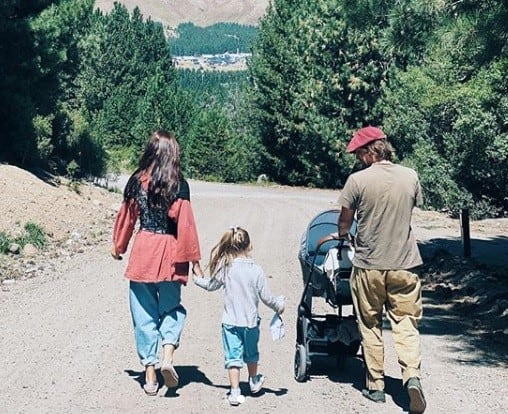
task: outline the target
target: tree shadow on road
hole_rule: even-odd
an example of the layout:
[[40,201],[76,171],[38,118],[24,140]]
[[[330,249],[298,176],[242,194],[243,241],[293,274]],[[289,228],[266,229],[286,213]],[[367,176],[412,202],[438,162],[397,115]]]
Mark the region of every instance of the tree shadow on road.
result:
[[[506,269],[508,266],[508,236],[503,236],[499,235],[485,239],[472,238],[470,242],[470,261],[478,266],[484,266],[496,268],[502,268]],[[431,259],[437,254],[441,252],[446,252],[453,256],[464,258],[464,247],[460,238],[435,238],[418,243],[419,247],[424,260]]]
[[456,341],[451,337],[448,347],[457,362],[473,365],[482,365],[487,366],[508,364],[506,351],[508,344],[506,336],[502,331],[489,329],[481,319],[485,315],[470,313],[460,305],[456,303],[443,302],[441,295],[435,296],[433,292],[423,290],[424,302],[424,316],[420,324],[420,335],[433,335],[455,337]]
[[[345,358],[342,363],[336,365],[334,357],[323,357],[313,360],[310,375],[310,381],[313,375],[326,375],[333,382],[344,384],[349,384],[360,393],[365,387],[365,370],[362,358],[358,357],[354,358]],[[401,379],[385,375],[385,393],[391,396],[394,403],[403,410],[408,411],[409,407],[409,399]]]
[[[266,394],[273,394],[276,396],[282,396],[288,393],[287,388],[280,388],[276,389],[268,388],[264,386],[259,392],[253,395],[251,394],[250,389],[248,382],[240,382],[240,387],[242,395],[248,395],[251,397],[256,398]],[[230,388],[229,384],[222,385],[224,384],[211,384],[213,387],[223,389],[227,392]]]
[[311,381],[313,376],[326,375],[331,381],[346,384],[351,384],[352,387],[360,391],[365,387],[365,371],[363,361],[361,358],[347,358],[338,364],[335,357],[320,357],[318,358],[313,358],[312,361],[310,373],[310,379]]
[[472,258],[464,258],[461,241],[448,239],[433,239],[419,245],[425,263],[418,272],[422,280],[422,292],[424,304],[424,315],[420,325],[420,334],[425,335],[434,335],[456,337],[456,341],[450,339],[450,349],[456,347],[457,362],[482,365],[496,365],[508,363],[506,351],[508,344],[508,237],[501,236],[486,240],[471,240]]
[[[206,385],[213,385],[209,378],[196,366],[188,366],[184,365],[175,367],[179,377],[178,388],[166,389],[164,397],[178,397],[179,395],[178,390],[191,383],[202,383]],[[127,374],[139,383],[141,388],[145,382],[145,371],[124,370]],[[162,388],[164,380],[159,368],[156,371],[158,381]]]

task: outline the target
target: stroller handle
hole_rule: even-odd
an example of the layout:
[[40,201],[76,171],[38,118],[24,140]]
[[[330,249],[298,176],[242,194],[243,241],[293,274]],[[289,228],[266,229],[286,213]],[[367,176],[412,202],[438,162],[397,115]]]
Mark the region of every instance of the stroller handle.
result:
[[328,242],[333,241],[338,241],[338,246],[337,244],[338,252],[338,257],[341,261],[342,259],[342,250],[346,244],[347,241],[348,245],[352,243],[353,242],[344,238],[339,238],[338,234],[339,233],[335,232],[324,236],[318,240],[316,247],[316,257],[319,252],[321,247]]
[[326,243],[330,241],[339,241],[339,245],[340,247],[345,243],[345,239],[343,238],[339,238],[338,234],[339,233],[335,232],[322,237],[318,241],[316,247],[316,253],[318,253],[320,248]]

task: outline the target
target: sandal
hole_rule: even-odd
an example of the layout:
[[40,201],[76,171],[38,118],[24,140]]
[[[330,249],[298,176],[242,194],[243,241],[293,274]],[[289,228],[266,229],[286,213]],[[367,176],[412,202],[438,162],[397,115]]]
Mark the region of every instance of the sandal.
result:
[[173,388],[177,387],[179,379],[179,377],[176,371],[171,362],[167,361],[164,361],[161,367],[161,374],[162,374],[164,378],[165,384],[168,388]]
[[152,396],[156,396],[158,391],[159,386],[158,382],[152,383],[146,382],[143,386],[144,391],[146,395]]

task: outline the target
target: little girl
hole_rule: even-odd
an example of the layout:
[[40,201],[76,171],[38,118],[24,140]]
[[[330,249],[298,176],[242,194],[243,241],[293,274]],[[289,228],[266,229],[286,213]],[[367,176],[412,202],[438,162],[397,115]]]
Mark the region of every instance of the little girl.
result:
[[246,362],[248,371],[250,390],[253,395],[261,390],[265,377],[257,372],[258,368],[259,354],[258,347],[260,318],[258,314],[258,308],[259,300],[279,314],[284,311],[284,296],[275,297],[271,294],[264,271],[249,255],[252,248],[248,232],[240,227],[234,227],[227,231],[213,248],[211,252],[209,265],[211,278],[194,275],[195,284],[209,291],[214,291],[224,286],[225,295],[224,310],[222,320],[222,336],[225,361],[225,367],[228,371],[231,388],[228,398],[229,404],[236,406],[244,402],[245,398],[241,393],[239,386],[240,378],[240,370]]

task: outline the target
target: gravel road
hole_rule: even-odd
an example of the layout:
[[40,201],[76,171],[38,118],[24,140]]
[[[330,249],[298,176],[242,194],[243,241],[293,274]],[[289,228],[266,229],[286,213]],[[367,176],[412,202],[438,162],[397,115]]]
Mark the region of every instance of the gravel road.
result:
[[[262,321],[260,346],[261,360],[260,370],[267,378],[263,392],[258,397],[249,397],[240,408],[231,408],[223,398],[229,384],[223,367],[220,334],[222,299],[220,292],[208,293],[191,284],[184,289],[183,302],[189,313],[180,348],[175,355],[176,368],[180,375],[180,385],[176,392],[161,389],[157,397],[146,397],[141,388],[143,373],[136,356],[127,300],[127,282],[122,275],[127,260],[116,262],[109,257],[109,244],[104,243],[59,265],[50,277],[36,278],[12,284],[0,294],[0,347],[2,351],[0,375],[1,413],[142,413],[146,412],[217,413],[226,410],[259,413],[277,412],[283,414],[322,412],[331,413],[392,413],[407,412],[408,400],[402,389],[400,373],[392,345],[386,348],[387,403],[374,404],[361,396],[364,375],[361,359],[350,359],[340,370],[332,359],[315,360],[310,380],[300,384],[293,379],[296,309],[302,290],[302,279],[297,256],[301,236],[308,222],[320,211],[336,207],[338,193],[333,191],[201,183],[190,183],[205,265],[211,247],[229,225],[240,225],[249,230],[254,246],[253,255],[266,271],[273,292],[288,297],[284,318],[288,335],[280,342],[272,342],[268,328],[271,312],[266,308],[261,308]],[[464,321],[447,312],[447,306],[426,298],[422,325],[423,383],[430,413],[508,413],[508,374],[505,351],[491,350],[477,339],[462,335]],[[426,231],[416,223],[417,236],[427,237]],[[392,343],[388,325],[385,333],[388,344]],[[246,389],[246,373],[242,372],[242,387]]]

